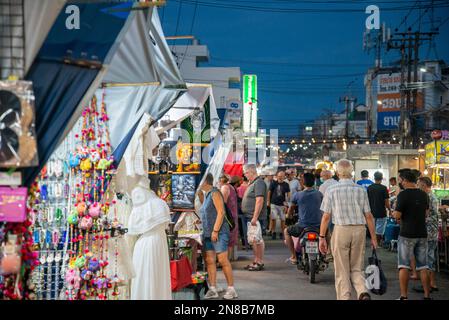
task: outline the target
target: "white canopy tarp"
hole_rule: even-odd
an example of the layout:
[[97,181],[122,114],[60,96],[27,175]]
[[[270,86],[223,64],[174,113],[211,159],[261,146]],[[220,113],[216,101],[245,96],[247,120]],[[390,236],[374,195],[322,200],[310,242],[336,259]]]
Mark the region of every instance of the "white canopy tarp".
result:
[[[105,102],[109,118],[111,143],[113,150],[118,146],[146,112],[154,119],[158,119],[174,104],[176,100],[187,89],[165,40],[157,13],[157,9],[153,7],[148,12],[141,10],[131,12],[118,40],[116,50],[108,54],[109,65],[103,65],[104,73],[95,82],[92,87],[99,102],[105,89]],[[78,108],[66,130],[66,135],[80,116],[84,106],[94,94],[88,91],[84,100]],[[98,89],[98,81],[109,86],[104,89]]]
[[107,73],[103,80],[103,83],[139,83],[158,82],[162,85],[173,87],[185,86],[179,70],[165,40],[156,8],[150,10],[148,15],[143,11],[137,11],[131,12],[130,17],[127,22],[127,30],[117,50],[113,56]]
[[169,123],[156,129],[159,134],[165,132],[174,127],[182,121],[198,110],[203,110],[208,98],[209,99],[210,113],[210,124],[211,138],[214,138],[218,132],[220,122],[213,94],[212,87],[209,85],[187,84],[188,91],[179,98],[174,105],[164,116]]
[[158,85],[149,85],[145,86],[123,86],[107,87],[103,89],[98,89],[95,94],[99,102],[104,92],[105,96],[104,100],[109,118],[110,142],[113,150],[121,143],[123,139],[142,117],[144,113],[148,113],[153,119],[159,119],[173,104],[176,100],[179,94],[179,90],[166,89]]

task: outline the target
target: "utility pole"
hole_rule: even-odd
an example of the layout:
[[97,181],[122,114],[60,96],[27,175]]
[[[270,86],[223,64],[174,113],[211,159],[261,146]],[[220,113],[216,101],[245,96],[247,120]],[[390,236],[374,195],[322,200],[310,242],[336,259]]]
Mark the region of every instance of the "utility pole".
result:
[[357,99],[351,95],[346,95],[348,96],[341,97],[339,100],[340,103],[343,102],[345,103],[345,137],[346,141],[349,141],[349,109],[351,104],[355,103]]
[[[411,118],[411,113],[416,111],[417,106],[418,80],[419,48],[422,41],[431,41],[433,36],[439,33],[437,32],[411,32],[410,27],[408,32],[397,32],[393,35],[396,37],[400,37],[400,39],[392,37],[388,43],[387,50],[394,49],[399,49],[401,52],[401,84],[400,129],[401,142],[402,148],[406,148],[408,145],[410,134],[412,132],[412,144],[416,143],[418,132],[415,125],[415,120]],[[405,81],[405,72],[407,72],[407,81]],[[413,83],[412,80],[412,68],[413,70]],[[407,54],[404,53],[407,48]]]

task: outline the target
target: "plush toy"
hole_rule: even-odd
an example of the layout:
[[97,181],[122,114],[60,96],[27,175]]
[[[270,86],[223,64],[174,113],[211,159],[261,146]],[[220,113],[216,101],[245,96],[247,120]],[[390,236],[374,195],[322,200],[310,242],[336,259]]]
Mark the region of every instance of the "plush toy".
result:
[[75,168],[78,166],[79,166],[80,162],[80,157],[76,154],[70,154],[69,157],[69,163],[70,167]]
[[85,202],[82,202],[78,203],[76,207],[78,214],[84,214],[86,212],[87,206]]
[[84,267],[86,263],[86,260],[84,256],[79,256],[75,261],[75,267],[80,269]]
[[104,159],[100,159],[97,165],[97,169],[100,170],[108,170],[111,166],[113,162],[113,161],[111,158],[110,160],[103,158]]
[[80,169],[83,171],[90,171],[92,168],[92,163],[91,159],[87,158],[85,159],[83,159],[80,163]]
[[89,215],[94,218],[99,217],[101,212],[101,205],[97,202],[96,202],[90,206],[89,211]]
[[69,214],[67,218],[67,222],[72,225],[76,225],[77,224],[79,219],[78,216],[78,212],[75,210],[73,210],[72,213]]
[[89,281],[92,277],[93,273],[89,270],[84,269],[84,270],[81,271],[81,278],[84,280]]
[[88,216],[84,216],[81,220],[79,224],[79,228],[83,230],[89,230],[92,226],[93,224],[92,217]]
[[99,152],[95,150],[93,151],[92,151],[90,155],[90,160],[94,163],[98,163],[96,162],[100,161],[101,157]]
[[80,278],[78,270],[74,269],[69,269],[66,274],[66,277],[65,277],[67,284],[71,287],[75,289],[79,289],[80,287],[81,278]]
[[94,272],[92,273],[99,271],[100,269],[100,264],[98,260],[96,259],[91,259],[89,262],[88,267],[89,271]]

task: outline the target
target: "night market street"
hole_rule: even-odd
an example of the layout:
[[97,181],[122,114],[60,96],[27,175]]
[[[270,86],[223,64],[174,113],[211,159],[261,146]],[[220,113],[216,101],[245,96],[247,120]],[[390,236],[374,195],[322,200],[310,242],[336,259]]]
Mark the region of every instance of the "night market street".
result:
[[[240,300],[336,300],[335,292],[333,264],[329,263],[329,268],[317,275],[315,284],[310,283],[307,275],[285,261],[288,256],[287,250],[280,240],[266,240],[265,271],[251,272],[242,269],[251,261],[251,251],[238,251],[239,259],[232,263]],[[379,257],[382,262],[382,266],[388,281],[388,292],[381,296],[372,295],[372,300],[395,300],[399,295],[399,284],[397,268],[397,252],[392,252],[385,249],[379,249]],[[447,299],[449,295],[449,278],[447,274],[441,273],[436,276],[440,291],[432,293],[432,297],[436,300]],[[413,290],[413,286],[420,287],[420,280],[415,281],[411,280],[409,284],[409,300],[422,300],[422,293],[418,293]],[[219,285],[224,286],[225,282],[223,274],[219,273],[218,281]],[[366,258],[371,254],[369,247],[366,248]]]

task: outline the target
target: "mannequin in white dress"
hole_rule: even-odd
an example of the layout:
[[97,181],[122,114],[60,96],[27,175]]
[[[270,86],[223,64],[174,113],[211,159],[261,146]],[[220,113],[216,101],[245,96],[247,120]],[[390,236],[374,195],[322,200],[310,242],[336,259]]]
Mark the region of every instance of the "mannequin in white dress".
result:
[[149,187],[149,182],[147,178],[142,178],[132,192],[132,196],[133,208],[128,223],[128,231],[130,235],[138,235],[139,237],[135,245],[133,255],[133,261],[136,277],[133,279],[131,289],[131,300],[172,300],[169,257],[167,239],[165,231],[170,221],[170,211],[168,205],[153,192]]

